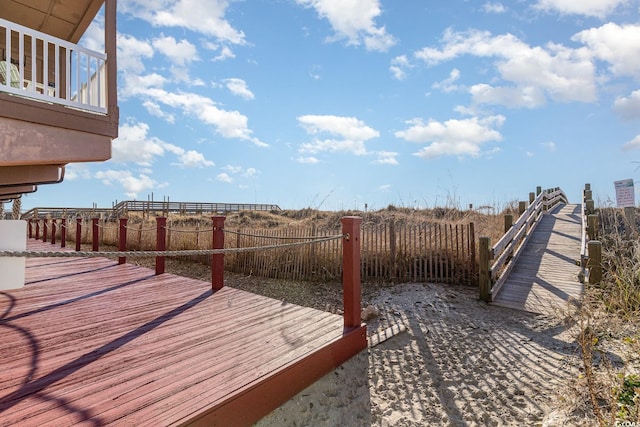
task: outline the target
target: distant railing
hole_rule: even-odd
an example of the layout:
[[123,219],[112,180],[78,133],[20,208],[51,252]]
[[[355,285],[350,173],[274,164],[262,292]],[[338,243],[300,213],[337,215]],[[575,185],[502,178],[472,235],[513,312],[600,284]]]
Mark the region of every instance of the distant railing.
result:
[[99,113],[107,113],[106,68],[107,57],[106,53],[97,52],[4,19],[0,19],[0,30],[5,33],[4,50],[0,63],[0,91]]
[[490,302],[495,297],[511,271],[526,244],[543,215],[561,203],[569,203],[564,191],[558,188],[542,191],[541,187],[537,187],[537,195],[530,192],[528,208],[525,202],[520,203],[520,216],[514,225],[508,216],[505,220],[505,235],[491,248],[490,237],[479,237],[479,277],[480,297],[483,301]]
[[589,284],[595,285],[600,283],[602,279],[602,245],[599,239],[599,217],[595,212],[595,207],[590,186],[590,184],[585,184],[585,189],[583,190],[582,211],[581,261],[581,265],[583,269],[583,273],[586,277]]

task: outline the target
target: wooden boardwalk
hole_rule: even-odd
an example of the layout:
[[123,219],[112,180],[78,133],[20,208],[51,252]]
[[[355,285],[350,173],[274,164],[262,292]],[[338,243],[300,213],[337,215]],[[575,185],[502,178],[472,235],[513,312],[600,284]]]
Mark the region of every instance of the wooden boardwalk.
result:
[[[135,426],[196,425],[250,425],[307,386],[366,347],[366,332],[363,326],[343,334],[343,317],[226,287],[212,294],[210,283],[168,274],[156,276],[151,270],[102,258],[28,258],[25,288],[0,293],[0,426],[130,425]],[[28,250],[51,250],[52,244],[28,240]]]
[[543,216],[502,287],[493,299],[492,304],[543,314],[559,313],[566,310],[571,299],[580,301],[584,288],[578,277],[581,270],[580,264],[581,234],[581,206],[573,205],[565,205]]

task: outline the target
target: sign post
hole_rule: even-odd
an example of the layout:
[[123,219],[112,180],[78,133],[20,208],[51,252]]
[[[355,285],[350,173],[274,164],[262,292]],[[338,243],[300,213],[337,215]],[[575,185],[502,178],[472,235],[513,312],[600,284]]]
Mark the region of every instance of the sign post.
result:
[[616,192],[616,197],[617,207],[624,208],[625,216],[629,224],[630,231],[634,233],[636,232],[635,217],[635,195],[633,179],[624,179],[626,180],[615,181],[614,184]]

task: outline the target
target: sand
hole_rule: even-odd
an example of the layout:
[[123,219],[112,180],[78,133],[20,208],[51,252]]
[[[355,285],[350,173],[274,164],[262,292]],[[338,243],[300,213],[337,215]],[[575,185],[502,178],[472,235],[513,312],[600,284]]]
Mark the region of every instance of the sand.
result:
[[537,315],[489,305],[479,301],[476,289],[430,284],[403,284],[381,289],[374,298],[364,303],[377,308],[380,315],[366,322],[370,338],[388,327],[406,330],[362,352],[303,391],[259,422],[258,427],[307,426],[534,426],[560,425],[557,409],[562,406],[563,385],[569,377],[578,375],[579,353],[573,338],[559,317]]

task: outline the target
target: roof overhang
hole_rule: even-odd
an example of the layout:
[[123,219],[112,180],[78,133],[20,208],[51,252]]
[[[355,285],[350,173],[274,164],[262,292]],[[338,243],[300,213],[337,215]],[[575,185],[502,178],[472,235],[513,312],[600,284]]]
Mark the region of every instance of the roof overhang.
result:
[[2,0],[2,6],[0,10],[0,17],[13,22],[73,43],[77,43],[96,16],[105,0]]

